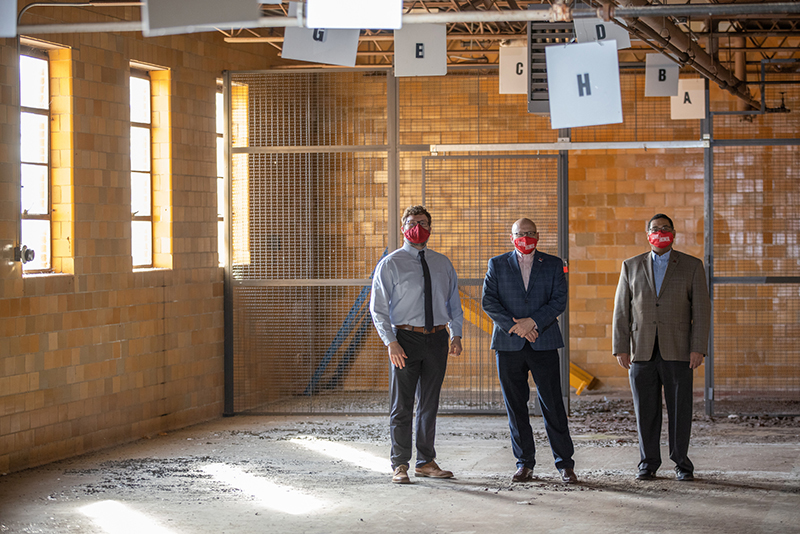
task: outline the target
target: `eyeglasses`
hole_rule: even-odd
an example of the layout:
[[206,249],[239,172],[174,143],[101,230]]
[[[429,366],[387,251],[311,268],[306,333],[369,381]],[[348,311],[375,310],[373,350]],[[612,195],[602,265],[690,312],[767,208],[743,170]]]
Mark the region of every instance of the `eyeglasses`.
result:
[[405,222],[405,226],[409,228],[413,228],[418,225],[422,227],[423,228],[429,228],[430,226],[428,222],[426,221],[421,221],[417,222],[415,221],[409,220]]
[[536,231],[531,231],[527,232],[515,232],[512,234],[515,238],[524,237],[535,237],[537,233]]
[[670,226],[663,226],[659,227],[651,227],[648,231],[648,233],[663,232],[672,232],[673,228]]

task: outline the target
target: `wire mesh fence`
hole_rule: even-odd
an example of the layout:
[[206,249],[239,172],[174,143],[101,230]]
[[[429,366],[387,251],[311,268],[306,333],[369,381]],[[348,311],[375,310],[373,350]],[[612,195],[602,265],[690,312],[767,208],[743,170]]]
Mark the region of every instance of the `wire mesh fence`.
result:
[[[234,307],[234,411],[386,413],[388,398],[388,362],[386,351],[373,329],[368,311],[369,279],[375,265],[388,250],[386,76],[380,72],[331,72],[323,73],[243,73],[232,76],[232,199]],[[466,314],[463,356],[451,361],[442,395],[442,411],[503,411],[493,354],[489,347],[492,324],[480,307],[481,284],[489,256],[508,250],[510,225],[521,216],[535,217],[542,236],[541,248],[556,253],[556,161],[555,157],[511,156],[434,159],[414,149],[399,151],[399,208],[424,202],[435,217],[431,247],[451,257],[462,281],[460,288]],[[399,80],[399,142],[404,143],[513,141],[505,133],[547,120],[485,105],[496,76],[464,75],[436,81]]]
[[[800,414],[800,282],[800,241],[800,153],[796,146],[738,146],[715,148],[714,153],[714,289],[714,410],[720,413],[749,413]],[[782,124],[785,118],[772,115],[762,118]]]
[[764,414],[800,414],[800,287],[796,284],[736,284],[717,286],[714,291],[714,379],[715,413]]
[[443,389],[441,407],[445,409],[469,408],[484,411],[504,412],[501,392],[497,376],[494,352],[490,348],[493,323],[481,308],[482,285],[489,258],[511,250],[510,236],[512,224],[521,217],[533,218],[540,233],[540,251],[557,254],[557,184],[558,162],[555,156],[500,156],[423,157],[424,202],[434,218],[429,246],[450,258],[459,276],[459,289],[465,320],[464,353],[458,358],[450,359]]
[[[387,171],[386,132],[386,75],[380,72],[285,73],[241,73],[231,76],[232,199],[232,278],[234,282],[234,410],[272,412],[375,412],[375,403],[384,401],[374,393],[386,391],[388,371],[383,346],[373,330],[368,311],[369,277],[386,249],[386,193]],[[364,402],[354,406],[353,400],[360,395]]]
[[[459,275],[465,314],[465,354],[450,364],[442,396],[442,411],[502,410],[502,402],[489,343],[491,324],[480,308],[480,288],[488,258],[510,249],[507,237],[511,222],[522,216],[532,217],[540,228],[542,251],[556,254],[556,160],[546,153],[481,154],[465,152],[430,156],[429,144],[546,143],[558,140],[546,116],[525,113],[526,95],[499,95],[496,71],[457,71],[447,76],[397,79],[397,101],[389,102],[386,71],[332,71],[233,73],[231,84],[231,177],[232,275],[234,282],[234,411],[386,413],[389,361],[369,320],[366,305],[370,273],[389,246],[390,161],[396,153],[396,209],[424,202],[433,215],[432,247],[451,258]],[[714,273],[716,277],[798,277],[799,164],[797,146],[745,146],[714,149]],[[718,284],[715,289],[715,395],[718,410],[725,410],[724,400],[773,399],[772,411],[786,412],[788,403],[799,401],[796,313],[798,284]],[[573,129],[573,142],[696,140],[701,137],[699,120],[671,121],[668,100],[636,98],[643,89],[644,73],[622,73],[623,124]],[[750,122],[737,115],[714,116],[714,132],[725,139],[796,137],[796,111],[755,116]],[[797,85],[767,85],[764,100],[793,109],[798,98]],[[711,110],[733,109],[730,98],[711,102]],[[393,105],[398,111],[396,123],[389,120]]]

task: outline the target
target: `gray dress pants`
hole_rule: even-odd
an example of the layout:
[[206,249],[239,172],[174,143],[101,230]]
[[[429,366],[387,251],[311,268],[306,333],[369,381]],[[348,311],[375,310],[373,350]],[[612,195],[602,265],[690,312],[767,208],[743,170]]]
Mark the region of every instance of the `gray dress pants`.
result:
[[655,472],[661,466],[660,440],[662,421],[662,387],[668,416],[669,457],[681,471],[694,472],[694,467],[688,456],[688,451],[691,432],[693,400],[693,372],[689,367],[689,362],[675,361],[666,361],[661,356],[656,339],[653,355],[650,361],[632,362],[630,372],[630,381],[633,397],[639,438],[640,458],[639,468]]
[[392,469],[400,465],[410,465],[412,453],[412,424],[415,397],[417,402],[416,419],[416,465],[420,466],[435,459],[436,455],[434,444],[440,392],[445,375],[449,348],[449,332],[444,329],[431,335],[404,330],[397,330],[397,338],[407,357],[404,368],[400,369],[391,364],[390,389],[391,410],[390,415],[391,455]]

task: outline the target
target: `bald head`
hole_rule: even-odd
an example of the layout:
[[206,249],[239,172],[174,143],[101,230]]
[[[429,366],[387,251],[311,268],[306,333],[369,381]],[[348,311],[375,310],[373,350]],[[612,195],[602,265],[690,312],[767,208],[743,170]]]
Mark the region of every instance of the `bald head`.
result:
[[512,240],[513,238],[513,234],[520,233],[528,232],[532,232],[536,233],[537,229],[535,223],[527,218],[521,218],[515,222],[512,226]]

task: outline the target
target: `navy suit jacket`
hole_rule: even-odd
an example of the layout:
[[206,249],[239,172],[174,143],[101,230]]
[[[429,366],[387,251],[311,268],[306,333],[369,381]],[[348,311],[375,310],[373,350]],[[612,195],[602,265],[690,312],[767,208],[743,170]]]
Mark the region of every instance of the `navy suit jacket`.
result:
[[512,251],[495,257],[489,260],[483,287],[482,307],[494,322],[491,349],[501,351],[517,351],[523,349],[526,339],[516,334],[509,334],[509,330],[516,324],[513,320],[528,317],[532,318],[538,326],[539,336],[532,346],[533,350],[553,350],[563,347],[564,343],[557,319],[566,309],[568,291],[563,262],[560,258],[536,250],[526,292],[516,252]]

